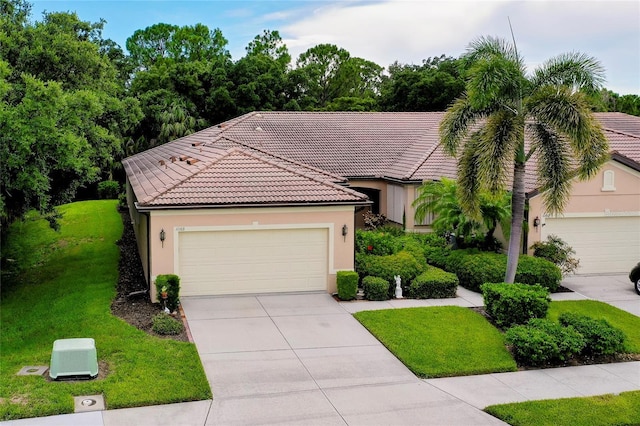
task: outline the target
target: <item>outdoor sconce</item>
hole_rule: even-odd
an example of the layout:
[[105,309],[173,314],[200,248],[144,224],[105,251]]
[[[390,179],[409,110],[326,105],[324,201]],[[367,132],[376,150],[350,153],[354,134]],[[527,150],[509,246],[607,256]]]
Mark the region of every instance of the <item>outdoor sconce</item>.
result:
[[533,225],[536,230],[537,230],[540,225],[540,220],[538,216],[536,216],[533,221]]
[[348,233],[348,227],[345,223],[342,228],[342,235],[344,239],[345,242],[346,240],[346,236]]
[[164,230],[165,229],[161,229],[160,234],[160,239],[162,244],[162,248],[163,247],[166,236],[166,234]]

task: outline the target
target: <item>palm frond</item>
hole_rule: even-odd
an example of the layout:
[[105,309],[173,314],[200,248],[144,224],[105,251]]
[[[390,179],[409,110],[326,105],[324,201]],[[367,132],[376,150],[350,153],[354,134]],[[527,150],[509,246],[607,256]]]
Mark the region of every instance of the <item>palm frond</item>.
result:
[[549,213],[557,213],[562,211],[570,195],[571,163],[567,148],[567,141],[550,127],[540,123],[536,123],[530,127],[532,138],[538,154],[537,173],[540,189],[543,194],[543,202],[546,209]]
[[507,173],[511,168],[515,155],[515,151],[518,145],[523,143],[524,123],[522,115],[515,115],[509,111],[502,110],[494,113],[489,116],[477,142],[478,160],[482,165],[478,173],[482,186],[487,188],[493,193],[503,190],[507,182]]
[[556,132],[566,135],[573,154],[578,164],[577,175],[582,179],[587,179],[593,176],[604,162],[608,160],[608,144],[600,125],[593,115],[588,100],[582,92],[571,92],[570,88],[545,86],[538,90],[528,99],[526,108],[531,116],[538,122],[554,128]]
[[463,56],[473,61],[481,59],[488,59],[494,57],[503,57],[511,61],[521,63],[516,47],[512,44],[501,38],[489,36],[481,36],[472,41],[467,48],[467,52]]
[[523,71],[518,63],[501,56],[496,56],[485,59],[480,59],[473,64],[469,70],[469,77],[467,83],[467,91],[471,106],[476,110],[497,109],[497,105],[504,107],[506,105],[514,111],[518,109],[518,103],[525,88],[526,79]]
[[604,68],[597,59],[579,52],[571,52],[559,55],[548,60],[541,66],[535,70],[532,80],[534,87],[540,87],[544,85],[561,85],[569,87],[575,90],[583,90],[591,92],[595,92],[600,90],[605,80],[605,72]]
[[481,189],[481,185],[479,173],[482,166],[480,158],[481,154],[478,145],[481,138],[480,132],[475,132],[466,143],[458,161],[457,179],[458,183],[457,195],[461,206],[464,212],[474,219],[480,219],[479,198],[479,193]]
[[467,96],[464,94],[459,98],[450,106],[442,120],[439,127],[440,140],[442,142],[445,153],[450,156],[455,156],[461,143],[467,136],[470,127],[483,116],[481,112],[476,111],[472,108]]

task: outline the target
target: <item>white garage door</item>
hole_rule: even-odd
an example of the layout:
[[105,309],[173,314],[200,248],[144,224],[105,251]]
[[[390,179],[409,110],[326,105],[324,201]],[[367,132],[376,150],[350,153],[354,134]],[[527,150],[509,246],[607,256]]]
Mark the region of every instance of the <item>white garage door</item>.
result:
[[181,280],[181,295],[207,295],[322,290],[327,289],[328,255],[328,229],[281,229],[183,232],[179,234],[179,273]]
[[613,217],[581,218],[546,218],[546,224],[542,228],[542,237],[544,241],[549,234],[557,235],[571,246],[576,252],[576,256],[580,261],[580,267],[577,271],[578,274],[611,273],[629,272],[632,267],[640,260],[640,217]]

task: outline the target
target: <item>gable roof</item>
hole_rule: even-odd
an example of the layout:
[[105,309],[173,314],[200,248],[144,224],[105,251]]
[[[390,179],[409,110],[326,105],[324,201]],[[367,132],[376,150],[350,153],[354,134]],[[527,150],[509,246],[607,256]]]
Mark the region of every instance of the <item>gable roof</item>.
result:
[[[139,203],[147,206],[256,204],[316,202],[361,203],[365,197],[338,185],[354,179],[382,179],[416,182],[456,176],[456,160],[445,155],[439,141],[439,125],[444,113],[438,112],[364,113],[354,112],[253,112],[127,158],[123,162],[128,177]],[[615,160],[640,170],[640,117],[619,113],[595,113],[596,117],[602,124]],[[527,192],[535,191],[537,185],[535,173],[527,173],[525,185]],[[242,180],[252,183],[254,190],[240,184]],[[535,163],[526,168],[535,171]]]

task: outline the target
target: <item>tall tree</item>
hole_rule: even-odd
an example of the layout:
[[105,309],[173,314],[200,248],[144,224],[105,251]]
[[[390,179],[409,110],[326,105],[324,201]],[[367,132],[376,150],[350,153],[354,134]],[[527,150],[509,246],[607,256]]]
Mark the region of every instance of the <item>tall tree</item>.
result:
[[381,87],[380,105],[382,110],[389,111],[444,111],[464,90],[463,61],[442,55],[439,57],[435,57],[424,60],[422,65],[404,65],[397,62],[389,66],[389,75],[384,78]]
[[257,56],[261,55],[269,57],[276,61],[283,69],[287,69],[291,61],[291,56],[286,45],[283,41],[278,31],[264,30],[262,34],[258,35],[246,46],[247,56]]
[[[546,209],[549,213],[561,212],[568,199],[572,177],[583,180],[591,178],[608,158],[608,145],[601,128],[593,115],[584,91],[598,91],[603,80],[603,69],[597,60],[580,53],[569,53],[550,59],[529,75],[515,45],[497,38],[481,37],[471,43],[465,56],[471,63],[465,93],[448,109],[440,127],[440,136],[446,152],[453,157],[458,154],[458,194],[462,207],[473,216],[479,216],[478,194],[484,188],[494,193],[502,189],[512,180],[512,215],[505,282],[513,283],[519,257],[525,205],[525,174],[527,162],[534,158],[537,160],[537,176]],[[529,144],[525,144],[525,131],[528,135]]]

